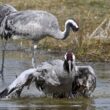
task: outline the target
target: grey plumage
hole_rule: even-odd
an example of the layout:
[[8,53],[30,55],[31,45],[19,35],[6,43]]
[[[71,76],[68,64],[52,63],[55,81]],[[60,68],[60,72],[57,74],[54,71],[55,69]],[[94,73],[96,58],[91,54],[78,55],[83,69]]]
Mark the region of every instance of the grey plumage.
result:
[[[72,87],[72,83],[74,75],[74,71],[71,65],[72,65],[73,60],[72,53],[69,53],[65,55],[67,56],[70,55],[68,60],[66,56],[64,62],[63,60],[53,60],[48,62],[44,62],[40,64],[40,65],[35,68],[29,69],[21,73],[9,86],[0,93],[0,98],[2,98],[6,96],[9,96],[10,94],[17,93],[17,96],[21,96],[20,95],[22,91],[25,86],[29,86],[33,80],[35,82],[37,89],[42,90],[46,95],[50,94],[54,96],[57,94],[59,95],[56,97],[60,97],[58,96],[63,93],[65,97],[73,97],[71,96],[72,90],[71,92]],[[70,66],[70,67],[64,69],[65,65]],[[68,62],[68,63],[65,63],[65,61]],[[72,63],[69,63],[70,61]]]
[[7,33],[5,29],[5,25],[6,21],[8,15],[17,11],[15,8],[10,5],[6,4],[4,5],[0,5],[0,35],[3,39],[3,36],[6,40],[7,38],[8,37],[3,34],[6,33]]
[[[14,7],[10,6],[12,5],[4,4],[6,5],[0,5],[0,36],[3,40],[3,38],[7,39],[7,36],[4,34],[8,32],[5,30],[5,26],[6,20],[8,15],[17,11]],[[5,53],[5,50],[7,42],[2,42],[3,44],[2,43],[3,47],[2,50],[3,48],[2,55],[2,60],[0,73],[2,77],[2,81],[4,79],[3,75],[4,67]],[[9,36],[8,33],[7,35]]]
[[41,71],[46,70],[48,74],[46,77],[50,77],[57,82],[59,83],[55,86],[50,83],[44,83],[43,86],[43,92],[44,90],[47,95],[49,94],[54,96],[53,97],[57,97],[54,95],[58,94],[57,95],[58,98],[60,95],[60,94],[64,94],[64,97],[72,97],[72,91],[71,93],[72,85],[71,87],[74,75],[74,71],[73,73],[68,73],[68,71],[64,70],[64,61],[60,60],[53,60],[51,63],[51,64],[47,62],[46,62],[41,65],[37,67],[37,70]]
[[47,95],[51,95],[51,96],[60,98],[67,97],[67,98],[76,96],[80,96],[89,97],[95,89],[96,87],[96,76],[94,71],[92,67],[90,66],[76,66],[75,63],[75,57],[73,53],[69,52],[67,52],[64,57],[65,59],[64,61],[59,59],[46,62],[43,62],[40,64],[35,68],[29,69],[23,72],[17,77],[15,81],[14,81],[5,89],[0,93],[0,98],[2,98],[10,95],[11,94],[16,93],[19,98],[22,91],[25,86],[30,86],[31,82],[35,82],[36,88],[43,92]]
[[65,57],[64,61],[59,59],[46,62],[40,63],[42,64],[36,67],[38,68],[36,68],[38,72],[40,72],[45,71],[47,74],[45,78],[46,81],[48,77],[52,77],[50,78],[52,79],[57,82],[59,83],[55,86],[53,84],[52,85],[50,81],[50,83],[44,83],[43,86],[43,92],[44,90],[46,94],[49,95],[49,94],[53,96],[54,97],[61,97],[62,93],[63,95],[63,97],[72,97],[72,84],[75,74],[73,66],[74,58],[74,54],[72,52],[68,52],[66,53],[64,59]]
[[0,5],[0,23],[1,25],[2,20],[11,13],[18,11],[13,7],[11,5],[5,4],[4,5]]
[[[58,22],[56,17],[50,13],[49,13],[45,11],[25,10],[27,11],[18,11],[14,13],[12,13],[8,16],[7,17],[6,19],[4,32],[5,34],[4,35],[8,37],[7,35],[10,33],[12,35],[16,35],[20,37],[21,38],[29,39],[38,41],[38,40],[42,39],[42,38],[47,36],[51,36],[58,39],[65,39],[68,35],[70,30],[70,26],[73,30],[73,31],[77,31],[79,28],[77,24],[76,24],[74,20],[68,20],[65,25],[66,25],[65,28],[66,30],[64,32],[60,31]],[[7,32],[6,34],[5,31]]]
[[96,86],[96,76],[94,71],[92,67],[90,66],[75,66],[76,70],[76,74],[74,78],[74,80],[72,86],[72,90],[73,96],[79,96],[90,97],[93,91],[95,90]]
[[0,93],[0,98],[4,98],[4,97],[8,96],[13,93],[13,92],[17,94],[17,96],[21,96],[20,95],[24,87],[30,85],[31,82],[34,76],[33,75],[36,71],[36,69],[29,69],[25,71],[20,74],[9,86]]

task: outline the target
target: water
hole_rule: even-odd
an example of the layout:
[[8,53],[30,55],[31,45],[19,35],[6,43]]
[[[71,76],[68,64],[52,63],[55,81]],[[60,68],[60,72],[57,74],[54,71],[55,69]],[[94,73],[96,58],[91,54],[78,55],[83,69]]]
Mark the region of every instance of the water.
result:
[[[48,110],[72,110],[109,110],[110,106],[110,63],[101,63],[95,62],[97,63],[90,62],[87,62],[83,63],[77,63],[82,65],[84,65],[82,64],[88,65],[88,64],[92,66],[95,70],[97,77],[97,86],[94,92],[92,97],[88,99],[83,98],[79,98],[74,100],[68,99],[56,99],[48,98],[44,97],[38,98],[36,94],[38,92],[33,84],[29,90],[28,91],[26,87],[22,94],[21,98],[11,99],[5,100],[7,99],[0,100],[0,109],[3,110],[12,110],[10,109],[19,110]],[[27,51],[7,51],[6,54],[5,66],[4,75],[5,78],[4,83],[0,78],[0,91],[2,90],[10,84],[16,77],[18,75],[23,71],[29,68],[31,68],[31,55],[29,50],[25,50]],[[58,58],[63,59],[63,54],[65,53],[55,52],[46,52],[43,50],[38,50],[37,55],[37,62],[39,63],[43,61],[54,59]],[[1,59],[1,51],[0,53],[0,61]],[[42,93],[38,93],[41,94],[42,96]]]

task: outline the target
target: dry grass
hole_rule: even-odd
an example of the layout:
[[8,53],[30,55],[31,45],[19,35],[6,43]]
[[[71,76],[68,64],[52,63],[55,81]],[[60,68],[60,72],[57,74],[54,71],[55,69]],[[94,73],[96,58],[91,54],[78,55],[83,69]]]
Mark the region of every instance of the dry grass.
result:
[[0,0],[1,5],[2,4],[6,3],[10,4],[14,6],[19,10],[32,9],[45,10],[50,12],[54,14],[58,19],[61,29],[62,30],[64,29],[64,25],[65,21],[69,18],[73,18],[78,22],[80,29],[81,30],[77,33],[71,33],[69,37],[64,41],[60,41],[53,39],[46,38],[39,42],[39,46],[43,48],[49,49],[60,50],[66,50],[70,49],[74,51],[78,58],[84,60],[93,60],[110,61],[110,44],[108,40],[106,41],[107,40],[102,41],[94,39],[89,39],[90,34],[94,31],[96,27],[98,27],[103,20],[110,17],[110,8],[109,10],[110,4],[110,0]]

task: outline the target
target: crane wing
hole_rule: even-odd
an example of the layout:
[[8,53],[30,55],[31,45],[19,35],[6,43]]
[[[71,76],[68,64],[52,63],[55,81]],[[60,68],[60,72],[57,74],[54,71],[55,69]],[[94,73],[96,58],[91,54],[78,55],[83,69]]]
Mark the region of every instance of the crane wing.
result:
[[[25,11],[19,11],[18,13],[18,11],[9,15],[7,18],[6,28],[8,32],[9,33],[13,35],[22,36],[23,39],[23,36],[26,40],[26,38],[28,39],[34,39],[34,38],[38,40],[41,39],[41,35],[43,37],[45,35],[50,34],[46,32],[48,32],[48,29],[53,28],[53,30],[54,29],[58,27],[58,25],[56,17],[51,14],[44,11],[37,11],[31,10],[27,10]],[[54,28],[53,27],[53,24],[55,21],[56,25],[55,24]],[[40,35],[40,39],[39,37]],[[31,35],[31,38],[30,37]]]
[[[54,66],[56,65],[54,65],[49,62],[42,62],[44,63],[40,63],[42,64],[38,66],[37,67],[36,69],[38,73],[37,74],[41,74],[37,77],[36,83],[36,87],[42,89],[43,91],[44,87],[43,89],[44,85],[54,85],[52,86],[60,85],[60,81],[59,80],[56,72]],[[36,76],[36,72],[35,75]]]
[[13,7],[11,5],[5,4],[4,5],[0,5],[0,35],[2,39],[4,35],[5,38],[4,34],[7,33],[5,29],[7,16],[12,13],[17,12],[17,10]]
[[54,86],[59,84],[59,80],[58,80],[56,75],[55,77],[55,72],[53,71],[48,70],[41,68],[43,69],[39,68],[39,69],[32,68],[27,70],[26,70],[19,75],[10,85],[1,92],[0,93],[0,98],[2,98],[10,95],[11,94],[16,93],[17,96],[20,96],[21,93],[23,88],[26,86],[29,86],[30,85],[32,81],[36,81],[35,82],[37,89],[41,88],[43,90],[42,88],[45,83],[47,84],[54,85]]
[[96,76],[94,70],[91,66],[76,66],[77,70],[77,74],[74,78],[72,86],[72,91],[73,95],[80,95],[84,96],[89,97],[96,87]]
[[2,98],[9,95],[10,94],[15,91],[19,91],[20,89],[22,92],[23,87],[29,85],[34,77],[33,74],[35,71],[36,73],[36,69],[32,68],[27,70],[26,70],[19,75],[11,84],[0,93],[0,98]]

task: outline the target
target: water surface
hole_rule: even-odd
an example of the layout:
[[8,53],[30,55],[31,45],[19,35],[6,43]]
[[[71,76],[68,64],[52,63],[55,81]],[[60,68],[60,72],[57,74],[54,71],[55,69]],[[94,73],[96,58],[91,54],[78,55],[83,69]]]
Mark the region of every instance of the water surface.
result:
[[[22,94],[21,98],[11,99],[6,99],[0,100],[0,109],[3,110],[11,110],[12,108],[15,110],[36,110],[40,109],[45,110],[70,110],[94,110],[109,110],[110,106],[110,63],[88,62],[79,62],[77,59],[77,64],[80,65],[91,65],[95,70],[97,77],[97,86],[91,98],[87,99],[81,97],[77,99],[53,99],[50,97],[48,98],[44,97],[38,98],[38,94],[39,92],[39,96],[43,94],[37,90],[36,89],[34,84],[32,84],[32,85],[28,91],[26,87]],[[10,84],[21,72],[32,67],[31,62],[31,57],[30,50],[27,50],[23,51],[6,51],[5,67],[4,72],[4,76],[5,80],[3,82],[0,78],[0,91],[2,90]],[[40,50],[38,49],[36,58],[40,60],[36,60],[38,64],[43,61],[49,60],[56,59],[58,58],[63,59],[63,56],[64,52],[49,52],[42,50]],[[2,50],[0,53],[0,63],[1,61],[1,54]]]

